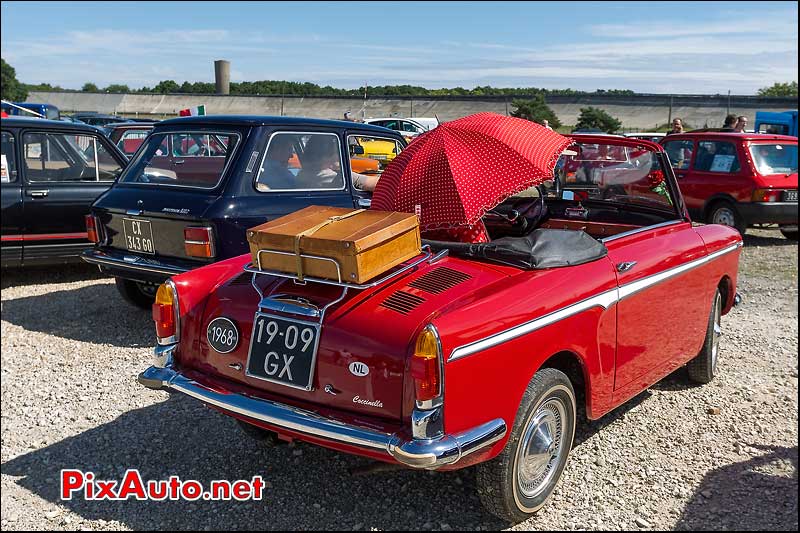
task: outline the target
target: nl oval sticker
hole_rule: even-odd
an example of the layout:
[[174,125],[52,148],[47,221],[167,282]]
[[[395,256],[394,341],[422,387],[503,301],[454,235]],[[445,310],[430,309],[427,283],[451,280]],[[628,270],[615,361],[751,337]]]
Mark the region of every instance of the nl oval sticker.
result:
[[349,366],[349,370],[353,375],[361,377],[365,376],[369,374],[369,368],[366,364],[359,362],[351,362]]
[[239,338],[238,331],[235,325],[229,318],[219,317],[210,322],[207,329],[207,338],[209,343],[213,349],[220,353],[228,353],[234,350],[238,344]]

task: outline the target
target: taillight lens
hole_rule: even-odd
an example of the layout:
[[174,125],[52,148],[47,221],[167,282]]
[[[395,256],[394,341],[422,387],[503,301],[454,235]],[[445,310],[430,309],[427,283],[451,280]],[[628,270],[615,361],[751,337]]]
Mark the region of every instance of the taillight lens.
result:
[[766,189],[756,189],[753,194],[753,202],[778,202],[781,200],[782,190]]
[[100,242],[98,229],[99,225],[99,221],[97,219],[94,215],[89,214],[85,216],[85,221],[87,232],[87,237],[90,242],[96,243]]
[[441,372],[439,342],[433,330],[429,326],[421,332],[417,339],[413,356],[411,360],[410,370],[415,389],[415,397],[417,401],[433,400],[441,395]]
[[185,249],[186,255],[192,257],[213,258],[215,254],[212,231],[211,227],[187,227],[184,229]]
[[174,288],[171,283],[167,282],[159,286],[152,308],[152,314],[155,325],[158,339],[167,339],[172,338],[176,343],[178,339],[178,325],[177,321],[178,311],[178,307],[177,296]]

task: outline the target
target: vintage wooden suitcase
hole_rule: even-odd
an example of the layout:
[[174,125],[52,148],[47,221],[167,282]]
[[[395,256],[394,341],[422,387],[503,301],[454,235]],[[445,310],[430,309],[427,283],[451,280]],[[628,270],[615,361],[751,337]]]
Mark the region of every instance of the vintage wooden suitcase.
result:
[[[260,265],[262,269],[294,273],[302,280],[305,276],[338,280],[337,262],[340,268],[341,281],[362,284],[420,253],[421,245],[418,217],[414,214],[372,210],[358,210],[330,207],[311,206],[247,230],[247,235],[254,267]],[[334,261],[305,257],[309,255],[328,258]]]

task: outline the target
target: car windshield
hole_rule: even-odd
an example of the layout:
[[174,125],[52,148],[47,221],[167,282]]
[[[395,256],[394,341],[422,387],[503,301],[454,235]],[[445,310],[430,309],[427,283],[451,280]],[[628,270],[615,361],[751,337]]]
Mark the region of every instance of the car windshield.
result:
[[150,184],[210,189],[218,185],[239,143],[239,135],[235,133],[204,131],[175,131],[167,133],[154,133],[148,137],[134,161],[126,170],[119,182],[125,183]]
[[644,147],[633,147],[614,144],[579,142],[570,146],[557,162],[555,169],[555,180],[545,183],[546,196],[556,196],[568,200],[595,200],[636,205],[674,211],[675,202],[666,181],[664,172],[655,153]]
[[798,155],[797,144],[787,144],[775,143],[766,144],[758,143],[750,146],[750,153],[756,168],[760,174],[764,175],[775,174],[788,174],[797,173],[798,169]]

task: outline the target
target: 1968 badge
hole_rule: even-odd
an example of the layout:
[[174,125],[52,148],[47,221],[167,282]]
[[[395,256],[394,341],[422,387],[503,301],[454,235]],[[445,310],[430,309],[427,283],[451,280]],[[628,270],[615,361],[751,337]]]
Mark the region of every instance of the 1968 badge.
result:
[[207,330],[207,338],[209,343],[213,349],[220,353],[228,353],[234,350],[238,344],[239,340],[238,330],[235,325],[230,319],[223,317],[217,317],[209,323]]

